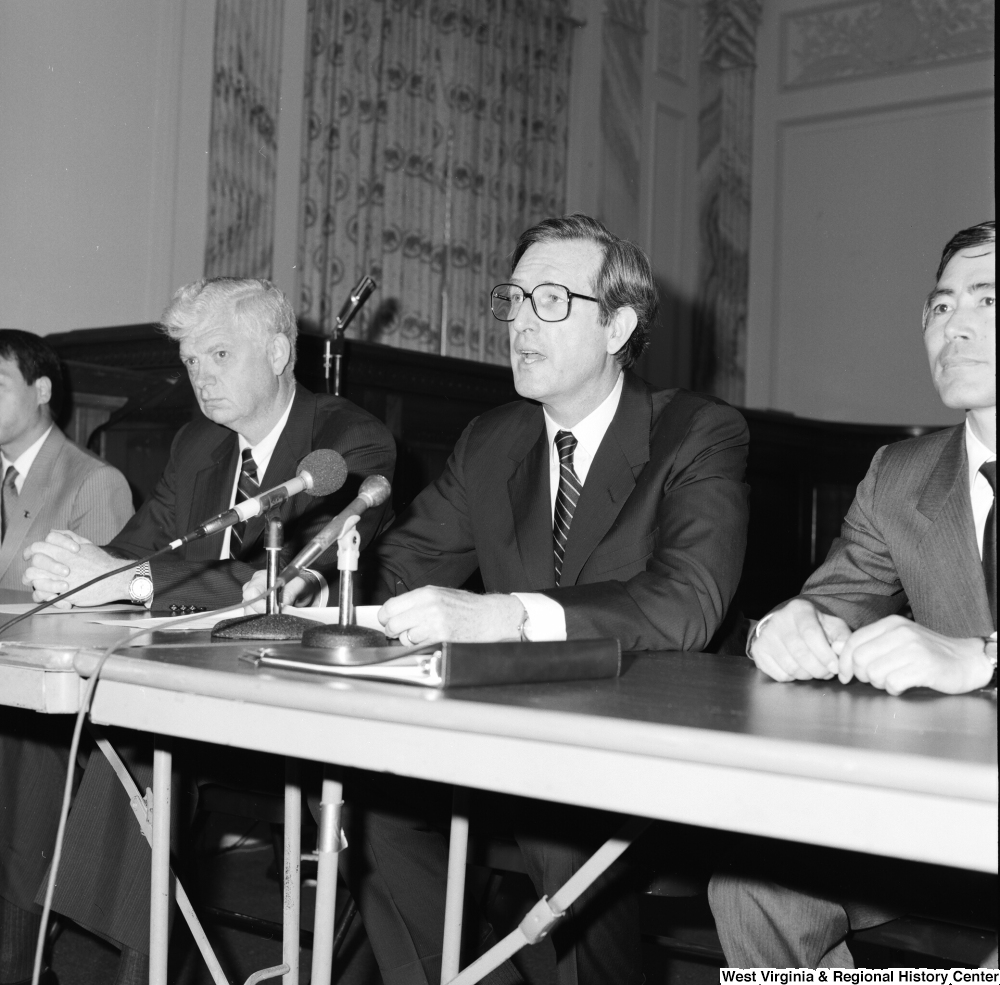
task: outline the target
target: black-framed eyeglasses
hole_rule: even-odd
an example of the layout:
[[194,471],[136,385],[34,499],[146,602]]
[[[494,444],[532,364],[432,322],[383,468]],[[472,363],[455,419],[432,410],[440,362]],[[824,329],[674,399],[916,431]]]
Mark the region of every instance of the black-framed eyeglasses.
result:
[[537,285],[533,291],[529,292],[514,284],[501,284],[494,287],[491,293],[491,309],[494,317],[503,322],[510,322],[514,320],[525,298],[529,298],[536,315],[544,322],[559,322],[569,318],[573,299],[578,298],[599,303],[597,298],[576,293],[562,285],[551,283]]

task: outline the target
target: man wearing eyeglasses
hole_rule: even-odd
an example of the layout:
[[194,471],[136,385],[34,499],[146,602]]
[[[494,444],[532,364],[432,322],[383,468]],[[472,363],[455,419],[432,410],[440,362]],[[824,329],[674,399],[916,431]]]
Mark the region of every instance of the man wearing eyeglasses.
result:
[[[678,390],[655,390],[629,370],[647,344],[658,302],[647,256],[586,215],[547,219],[522,234],[514,252],[510,282],[492,289],[493,316],[509,324],[510,356],[519,401],[485,413],[467,426],[441,476],[418,496],[400,522],[377,545],[382,577],[380,619],[389,634],[413,645],[431,641],[563,640],[616,637],[624,649],[704,650],[721,623],[741,575],[748,515],[747,488],[743,483],[748,439],[743,417],[720,401]],[[439,981],[447,847],[442,828],[449,800],[443,788],[414,781],[372,780],[364,824],[366,873],[356,886],[358,902],[386,984]],[[633,905],[611,872],[583,900],[602,894],[585,929],[570,924],[547,944],[552,982],[602,984],[639,982],[638,928]],[[616,819],[579,809],[509,800],[496,809],[508,813],[537,892],[552,895],[616,826]],[[478,568],[487,594],[473,594],[460,588]],[[509,962],[486,981],[520,981]]]

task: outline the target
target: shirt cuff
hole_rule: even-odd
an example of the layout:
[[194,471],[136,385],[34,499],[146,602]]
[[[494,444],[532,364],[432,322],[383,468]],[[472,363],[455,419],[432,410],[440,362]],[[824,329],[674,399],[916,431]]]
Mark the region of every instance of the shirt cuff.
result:
[[565,613],[563,607],[548,596],[540,593],[516,593],[510,593],[521,602],[527,614],[527,619],[523,627],[524,637],[530,641],[565,641],[567,637]]

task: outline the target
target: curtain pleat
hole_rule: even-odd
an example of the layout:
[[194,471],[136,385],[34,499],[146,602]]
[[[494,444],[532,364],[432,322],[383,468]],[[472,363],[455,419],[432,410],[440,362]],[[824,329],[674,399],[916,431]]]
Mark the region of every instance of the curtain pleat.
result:
[[400,347],[496,363],[507,362],[507,330],[489,314],[488,290],[509,275],[508,259],[519,233],[541,218],[564,211],[570,36],[564,0],[477,0],[451,4],[410,0],[314,0],[310,7],[301,185],[298,307],[300,315],[327,330],[355,281],[368,273],[380,288],[347,334]]
[[205,276],[270,277],[272,272],[277,150],[277,122],[279,109],[283,0],[218,0],[216,10],[212,107],[209,158],[209,193],[208,226],[204,269]]

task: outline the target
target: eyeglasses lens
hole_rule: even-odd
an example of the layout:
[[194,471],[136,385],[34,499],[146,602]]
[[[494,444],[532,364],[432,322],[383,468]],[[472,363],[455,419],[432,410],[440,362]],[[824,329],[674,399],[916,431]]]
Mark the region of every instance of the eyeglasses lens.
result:
[[502,321],[512,321],[516,315],[517,311],[524,299],[524,295],[522,291],[512,285],[502,285],[494,289],[491,296],[491,308],[495,317]]

